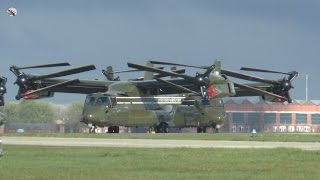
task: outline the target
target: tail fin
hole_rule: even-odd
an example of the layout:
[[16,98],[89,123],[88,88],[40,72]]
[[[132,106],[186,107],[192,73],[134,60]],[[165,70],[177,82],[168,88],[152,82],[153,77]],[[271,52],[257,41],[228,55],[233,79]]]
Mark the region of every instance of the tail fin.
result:
[[214,62],[214,68],[215,66],[214,71],[219,73],[220,75],[221,69],[221,61],[220,61],[216,59]]
[[[155,76],[153,72],[145,71],[144,78],[144,80],[153,80]],[[146,66],[150,67],[154,67],[154,64],[149,61],[147,61],[146,64]]]

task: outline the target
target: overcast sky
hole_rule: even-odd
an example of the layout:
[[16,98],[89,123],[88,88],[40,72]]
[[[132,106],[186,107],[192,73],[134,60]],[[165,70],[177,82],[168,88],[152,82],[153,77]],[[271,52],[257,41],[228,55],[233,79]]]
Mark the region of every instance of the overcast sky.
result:
[[[0,45],[1,75],[8,77],[7,87],[9,92],[4,96],[6,101],[14,101],[14,97],[17,91],[17,87],[12,85],[15,79],[8,66],[15,65],[29,65],[68,61],[74,66],[90,64],[96,64],[97,70],[76,76],[82,78],[103,78],[100,70],[111,64],[116,69],[126,69],[126,63],[128,59],[133,62],[144,64],[146,60],[151,58],[162,60],[201,65],[210,65],[216,57],[221,60],[223,68],[237,70],[242,66],[252,66],[284,71],[296,70],[301,74],[294,82],[295,89],[291,92],[294,99],[305,99],[305,75],[309,73],[309,98],[314,99],[320,99],[320,84],[318,80],[320,76],[320,20],[320,1],[314,0],[267,0],[263,1],[251,0],[157,0],[116,0],[112,1],[104,0],[57,0],[53,1],[45,0],[2,0],[0,4]],[[72,96],[63,94],[49,100],[61,103],[68,103],[72,101],[82,101],[85,96]],[[7,8],[13,6],[18,10],[18,15],[10,18],[5,12]],[[36,69],[28,72],[39,74],[58,70],[58,68],[42,70]],[[260,73],[254,73],[258,76],[277,78],[283,78],[282,74],[272,76]],[[121,75],[122,79],[126,79],[131,74]],[[136,73],[130,76],[138,76]]]

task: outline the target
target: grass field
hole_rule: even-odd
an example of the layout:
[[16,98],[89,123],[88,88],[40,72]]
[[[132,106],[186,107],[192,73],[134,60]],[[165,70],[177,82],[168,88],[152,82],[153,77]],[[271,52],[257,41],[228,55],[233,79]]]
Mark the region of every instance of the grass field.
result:
[[219,140],[242,141],[261,141],[294,142],[320,142],[320,134],[311,134],[287,133],[283,134],[277,133],[261,133],[256,137],[252,138],[249,133],[242,133],[238,134],[228,133],[220,133],[214,134],[206,133],[208,134],[185,133],[180,133],[158,134],[152,134],[140,133],[130,134],[126,133],[122,134],[96,134],[74,133],[65,134],[61,133],[8,133],[4,134],[0,134],[0,136],[23,136],[46,137],[52,137],[85,138],[108,138],[131,139],[164,139],[187,140]]
[[124,148],[87,148],[65,147],[7,146],[4,147],[4,155],[0,161],[0,178],[4,180],[9,179],[21,179],[25,180],[32,179],[74,179],[78,180],[83,179],[188,179],[318,179],[320,176],[319,166],[320,156],[320,151],[305,151],[294,149],[190,149],[186,148],[168,149],[146,149]]

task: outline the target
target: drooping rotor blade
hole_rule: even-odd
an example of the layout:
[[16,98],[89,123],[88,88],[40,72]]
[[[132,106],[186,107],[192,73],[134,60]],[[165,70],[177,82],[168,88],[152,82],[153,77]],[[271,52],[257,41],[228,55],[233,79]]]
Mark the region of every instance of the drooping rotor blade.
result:
[[65,76],[79,73],[88,71],[96,69],[94,65],[86,65],[88,66],[84,66],[76,68],[71,69],[58,72],[50,74],[38,76],[34,76],[29,79],[30,80],[34,81],[35,80],[39,80],[47,78],[52,78]]
[[[111,72],[113,74],[121,73],[128,72],[136,72],[141,71],[143,70],[134,69],[131,69],[127,70],[122,70]],[[156,67],[157,69],[161,69],[161,70],[165,68],[163,67]]]
[[71,65],[67,62],[63,62],[65,63],[59,63],[47,64],[39,65],[31,66],[19,67],[15,67],[19,70],[24,69],[37,68],[41,68],[52,67],[65,66],[69,66]]
[[279,82],[278,81],[265,79],[258,77],[245,74],[229,70],[223,69],[221,69],[221,74],[225,74],[225,75],[241,79],[251,81],[266,83],[271,84],[279,84]]
[[[176,70],[171,71],[179,74],[181,74],[185,73],[185,69],[180,69]],[[155,78],[157,78],[168,77],[166,75],[162,75],[158,73],[156,75],[155,73]]]
[[300,74],[296,71],[289,72],[290,76],[289,74],[288,80],[291,81],[295,78],[299,76],[297,75]]
[[181,74],[185,73],[186,69],[175,69],[177,70],[173,70],[171,71],[179,74]]
[[73,79],[66,81],[52,85],[42,88],[32,91],[22,94],[21,95],[20,97],[24,97],[27,96],[43,91],[49,91],[51,89],[56,88],[62,86],[68,85],[69,84],[78,83],[80,82],[79,79]]
[[213,65],[209,67],[208,67],[205,73],[202,74],[202,76],[206,77],[207,76],[214,70],[215,66]]
[[176,83],[169,82],[169,81],[158,78],[155,78],[157,81],[162,82],[169,85],[182,90],[192,93],[196,95],[202,96],[201,95],[201,93],[194,91],[190,89],[184,87],[180,85],[174,84]]
[[156,64],[169,65],[177,66],[190,67],[198,68],[203,69],[207,69],[211,66],[207,67],[209,66],[199,66],[193,65],[181,64],[168,62],[154,61],[149,61],[153,64]]
[[235,86],[238,87],[245,89],[249,91],[257,93],[262,95],[266,95],[281,99],[287,101],[289,100],[287,98],[273,93],[266,91],[256,88],[246,85],[237,83],[234,83]]
[[112,74],[122,73],[127,72],[137,72],[142,70],[133,69],[131,70],[121,70],[112,72]]
[[182,74],[180,74],[173,72],[162,70],[155,68],[150,67],[142,65],[131,63],[128,62],[128,67],[129,67],[145,71],[148,71],[158,73],[165,76],[175,76],[183,78],[187,80],[196,81],[196,79],[194,77]]
[[263,72],[270,73],[274,73],[281,74],[290,75],[290,72],[285,72],[270,70],[257,68],[247,67],[241,67],[240,71],[241,70],[248,71]]
[[0,95],[0,106],[4,106],[5,102],[4,104],[4,99],[3,95]]
[[[160,78],[167,77],[167,75],[162,75],[158,73],[157,73],[155,74],[154,75],[154,80],[156,78]],[[173,70],[173,72],[181,74],[185,73],[185,69],[181,69],[177,70]],[[136,80],[139,81],[144,80],[144,77],[140,77],[132,80]]]
[[288,100],[287,99],[288,103],[292,103],[294,101],[292,99],[289,91],[287,91],[285,95],[285,96]]

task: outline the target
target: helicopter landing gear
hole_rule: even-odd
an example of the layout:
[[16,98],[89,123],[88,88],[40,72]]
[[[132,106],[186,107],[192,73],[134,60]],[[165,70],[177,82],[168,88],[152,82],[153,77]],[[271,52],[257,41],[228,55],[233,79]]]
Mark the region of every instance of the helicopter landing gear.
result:
[[89,127],[89,133],[91,134],[92,133],[96,133],[96,131],[97,127],[95,125],[91,125],[93,126]]
[[197,127],[197,133],[206,133],[207,131],[206,127]]
[[119,126],[111,126],[109,127],[108,128],[108,133],[119,133]]
[[148,133],[153,133],[151,134],[155,133],[155,127],[151,126],[152,127],[149,127]]
[[157,126],[155,128],[155,132],[158,133],[168,133],[169,131],[169,127],[167,123],[163,122],[162,122]]

